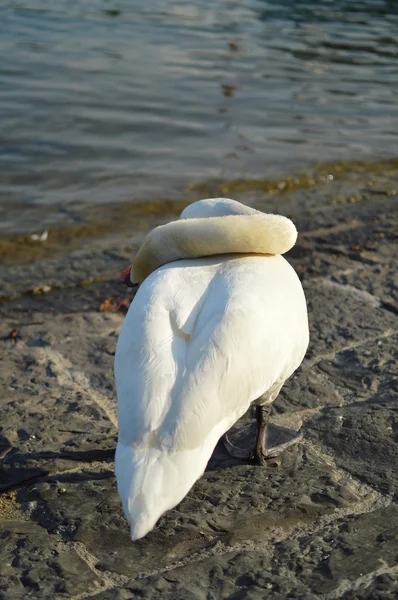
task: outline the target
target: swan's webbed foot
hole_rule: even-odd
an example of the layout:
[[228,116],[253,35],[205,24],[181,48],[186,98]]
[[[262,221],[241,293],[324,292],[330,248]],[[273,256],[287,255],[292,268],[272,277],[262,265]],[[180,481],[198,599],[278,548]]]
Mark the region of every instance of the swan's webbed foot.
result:
[[277,457],[286,449],[300,441],[302,438],[302,434],[289,428],[269,423],[269,419],[271,408],[268,404],[268,406],[256,406],[257,435],[254,449],[250,452],[244,449],[239,448],[232,443],[226,433],[223,437],[224,447],[231,456],[259,465],[266,466],[268,461]]
[[236,458],[247,461],[250,461],[253,453],[248,451],[247,449],[237,447],[232,443],[228,437],[227,432],[222,436],[222,440],[224,447],[228,454],[234,458]]

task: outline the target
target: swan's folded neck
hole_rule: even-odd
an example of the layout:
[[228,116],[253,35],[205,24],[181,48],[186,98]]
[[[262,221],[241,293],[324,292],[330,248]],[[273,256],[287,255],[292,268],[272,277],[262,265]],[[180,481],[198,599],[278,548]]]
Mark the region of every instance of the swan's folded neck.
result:
[[233,215],[205,218],[191,218],[178,220],[156,228],[148,234],[138,252],[133,263],[132,278],[134,282],[141,282],[152,272],[163,265],[177,260],[233,253],[248,254],[252,253],[273,255],[285,253],[293,247],[297,238],[297,231],[291,220],[283,216],[257,212],[249,215]]

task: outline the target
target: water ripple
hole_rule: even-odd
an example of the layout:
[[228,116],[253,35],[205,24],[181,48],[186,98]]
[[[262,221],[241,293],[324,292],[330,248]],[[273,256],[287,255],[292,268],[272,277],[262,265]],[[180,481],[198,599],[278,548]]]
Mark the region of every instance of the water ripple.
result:
[[78,0],[49,3],[45,0],[7,0],[0,7],[1,30],[0,51],[5,59],[0,66],[0,164],[0,208],[8,211],[0,226],[1,231],[24,230],[24,212],[20,206],[41,207],[37,220],[54,222],[53,206],[73,204],[75,210],[91,203],[181,196],[187,182],[218,178],[276,177],[319,161],[395,156],[398,145],[398,69],[398,4],[391,0],[365,0],[358,4],[347,0],[239,0],[173,0],[114,0]]

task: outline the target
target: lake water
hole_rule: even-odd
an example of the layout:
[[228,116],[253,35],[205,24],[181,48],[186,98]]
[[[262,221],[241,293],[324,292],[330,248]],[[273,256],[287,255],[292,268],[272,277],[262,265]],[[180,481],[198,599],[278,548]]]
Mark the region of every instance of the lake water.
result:
[[394,0],[318,0],[311,1],[289,0],[191,0],[57,0],[0,0],[0,164],[0,226],[2,233],[36,229],[60,220],[65,211],[77,213],[88,204],[182,197],[187,183],[221,178],[276,177],[299,171],[319,160],[374,159],[398,155],[398,2]]

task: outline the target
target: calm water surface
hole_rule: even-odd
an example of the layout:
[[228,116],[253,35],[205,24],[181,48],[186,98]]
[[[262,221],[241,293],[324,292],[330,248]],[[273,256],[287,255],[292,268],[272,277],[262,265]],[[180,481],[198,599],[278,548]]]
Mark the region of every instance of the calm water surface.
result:
[[398,3],[394,0],[325,0],[311,1],[289,0],[144,0],[46,0],[0,0],[0,228],[2,232],[36,228],[57,221],[66,209],[77,214],[86,204],[181,196],[187,183],[215,178],[280,177],[321,160],[368,159],[398,155]]

